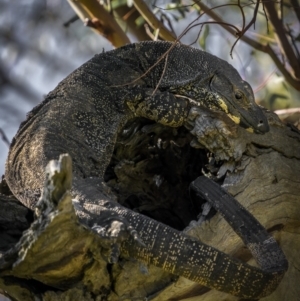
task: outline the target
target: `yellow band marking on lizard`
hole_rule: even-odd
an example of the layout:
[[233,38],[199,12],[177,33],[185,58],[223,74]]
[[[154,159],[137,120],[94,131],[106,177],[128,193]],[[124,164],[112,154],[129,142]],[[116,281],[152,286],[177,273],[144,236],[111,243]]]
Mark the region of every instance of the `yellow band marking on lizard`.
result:
[[224,101],[224,100],[220,98],[218,99],[220,108],[227,114],[228,114],[228,107]]
[[240,122],[240,117],[232,115],[228,113],[228,116],[237,124],[241,123]]

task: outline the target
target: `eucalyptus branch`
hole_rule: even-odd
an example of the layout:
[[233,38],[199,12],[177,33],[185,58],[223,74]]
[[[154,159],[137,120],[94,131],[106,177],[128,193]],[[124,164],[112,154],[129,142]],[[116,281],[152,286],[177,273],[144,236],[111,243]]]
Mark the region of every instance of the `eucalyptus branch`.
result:
[[114,47],[119,47],[131,42],[127,36],[111,14],[96,0],[68,0],[69,3],[81,20],[88,26],[98,33],[103,36],[111,42]]
[[275,8],[275,3],[274,1],[266,0],[262,0],[268,15],[268,17],[273,26],[275,30],[275,32],[278,37],[279,45],[283,52],[291,67],[296,78],[300,78],[300,65],[296,55],[287,37],[286,32],[284,26],[282,22],[279,18]]
[[300,2],[299,4],[298,0],[290,0],[292,7],[293,5],[294,11],[295,13],[300,24]]
[[157,18],[145,3],[143,0],[133,0],[133,3],[135,7],[147,22],[154,30],[159,29],[159,35],[163,40],[170,41],[174,41],[176,40],[176,36],[164,26],[164,24],[157,19]]
[[[289,84],[297,90],[300,91],[300,78],[296,77],[287,70],[284,63],[280,61],[280,60],[274,51],[269,44],[263,44],[243,34],[240,39],[257,50],[263,52],[267,54],[271,57],[279,71],[281,72]],[[227,31],[236,37],[238,33],[232,26],[228,26],[228,23],[224,22],[222,18],[214,12],[212,8],[207,7],[206,5],[201,2],[197,1],[197,5],[208,15]],[[264,1],[264,6],[267,1]]]
[[123,29],[126,34],[132,34],[138,41],[149,40],[149,38],[145,30],[142,26],[138,27],[136,24],[136,20],[140,15],[138,11],[137,11],[135,7],[129,7],[126,5],[120,5],[122,6],[113,7],[113,14],[118,23]]
[[[235,29],[232,28],[232,26],[228,26],[228,23],[227,23],[218,15],[210,8],[204,4],[202,3],[204,2],[195,1],[202,11],[216,21],[217,25],[218,24],[230,33],[236,38],[238,34],[239,35],[240,30],[235,27]],[[264,49],[265,45],[264,45],[249,37],[244,35],[240,35],[240,39],[248,44],[257,50],[265,52]]]

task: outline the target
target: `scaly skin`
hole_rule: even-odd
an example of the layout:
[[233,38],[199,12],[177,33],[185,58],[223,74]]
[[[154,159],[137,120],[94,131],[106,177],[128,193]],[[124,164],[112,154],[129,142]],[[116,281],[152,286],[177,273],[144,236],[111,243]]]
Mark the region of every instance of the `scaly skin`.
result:
[[[249,84],[242,80],[236,70],[226,62],[210,54],[185,46],[177,44],[162,60],[157,62],[173,44],[166,42],[145,42],[130,45],[96,56],[76,70],[60,83],[55,90],[49,93],[45,100],[30,112],[28,118],[21,126],[12,143],[6,167],[6,179],[10,188],[16,197],[29,208],[34,209],[43,187],[45,167],[50,160],[58,158],[60,154],[67,153],[72,157],[74,173],[72,195],[78,202],[76,209],[81,221],[92,227],[103,238],[112,238],[121,249],[130,256],[156,265],[172,273],[183,276],[207,286],[221,290],[245,298],[261,297],[268,294],[275,289],[283,275],[286,267],[282,262],[275,262],[271,270],[262,271],[232,259],[225,254],[188,237],[178,231],[124,208],[105,195],[105,189],[101,182],[112,155],[117,136],[126,122],[132,118],[142,116],[171,127],[178,127],[186,124],[190,107],[203,107],[224,112],[237,123],[250,130],[263,133],[269,129],[267,120],[260,108],[255,104],[253,94]],[[90,212],[102,212],[101,217],[89,220],[86,210]],[[131,236],[124,236],[124,232],[129,232],[136,237],[135,230],[146,247]],[[120,231],[112,231],[116,222],[124,226]],[[281,254],[277,245],[272,250]],[[255,280],[259,280],[260,285],[254,284]],[[167,256],[172,249],[173,256]],[[231,273],[237,269],[239,273]]]

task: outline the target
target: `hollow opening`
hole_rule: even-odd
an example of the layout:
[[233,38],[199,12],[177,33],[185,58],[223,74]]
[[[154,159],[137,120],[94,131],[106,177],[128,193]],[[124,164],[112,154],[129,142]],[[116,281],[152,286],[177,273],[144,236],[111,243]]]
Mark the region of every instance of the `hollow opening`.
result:
[[[192,220],[196,220],[202,209],[203,200],[196,199],[190,194],[189,185],[193,180],[204,173],[215,174],[218,170],[221,163],[214,160],[213,155],[204,149],[191,148],[190,143],[194,138],[185,127],[175,128],[164,126],[143,118],[138,118],[128,122],[119,134],[112,158],[105,174],[105,180],[117,196],[119,203],[126,207],[145,215],[179,230],[184,229]],[[210,216],[215,213],[212,209]]]

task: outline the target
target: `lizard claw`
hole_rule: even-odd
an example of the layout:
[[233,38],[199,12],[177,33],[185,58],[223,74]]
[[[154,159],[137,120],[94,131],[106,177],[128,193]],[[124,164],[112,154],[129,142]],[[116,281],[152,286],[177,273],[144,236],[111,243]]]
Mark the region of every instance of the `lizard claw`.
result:
[[[144,243],[139,237],[138,233],[125,216],[119,213],[124,212],[124,208],[117,206],[116,197],[106,185],[99,179],[95,177],[96,178],[77,179],[77,178],[73,179],[75,188],[73,191],[73,205],[76,211],[80,223],[88,226],[90,230],[98,236],[98,240],[101,247],[101,253],[106,261],[110,263],[114,263],[118,261],[124,242],[130,240],[134,240],[140,247],[145,247]],[[81,191],[85,191],[84,195]]]
[[127,236],[126,230],[124,225],[122,222],[114,220],[114,221],[107,223],[106,226],[101,226],[97,224],[95,224],[92,228],[92,230],[100,236],[102,240],[102,245],[105,250],[102,254],[103,254],[105,258],[108,263],[116,263],[118,260],[120,253],[120,244]]
[[191,221],[189,225],[182,231],[185,233],[187,233],[193,229],[197,228],[198,227],[207,219],[207,215],[208,215],[210,211],[212,206],[209,202],[205,202],[202,206],[202,212],[196,217],[199,218],[195,221],[196,220]]
[[145,248],[146,248],[146,246],[142,240],[141,240],[139,235],[137,231],[131,226],[128,226],[127,229],[128,232],[129,230],[129,236],[131,236],[134,240],[135,241],[141,246]]
[[130,237],[131,237],[141,246],[145,247],[145,245],[139,236],[137,232],[132,226],[128,225],[128,222],[124,219],[120,217],[114,217],[107,220],[104,227],[95,223],[91,230],[101,237],[102,241],[102,245],[105,250],[103,254],[107,262],[112,263],[116,263],[118,260],[121,250],[120,252],[122,242]]
[[240,160],[241,157],[246,148],[246,144],[244,140],[238,139],[240,134],[241,129],[223,112],[212,111],[204,108],[192,107],[190,110],[185,126],[196,139],[192,140],[191,146],[197,148],[204,148],[215,154],[215,159],[228,161],[232,158],[236,161]]

